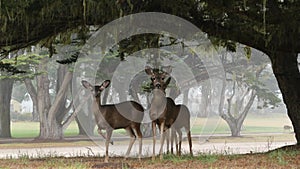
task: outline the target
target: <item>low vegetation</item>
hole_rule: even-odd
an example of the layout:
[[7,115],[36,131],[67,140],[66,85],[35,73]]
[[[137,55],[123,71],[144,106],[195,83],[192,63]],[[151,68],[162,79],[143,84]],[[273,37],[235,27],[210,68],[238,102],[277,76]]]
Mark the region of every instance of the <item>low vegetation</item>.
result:
[[[286,114],[273,113],[271,117],[262,115],[254,115],[250,114],[246,119],[243,126],[242,132],[242,136],[245,135],[255,133],[288,133],[293,130],[284,130],[284,125],[292,125]],[[230,135],[230,130],[227,124],[220,118],[216,116],[217,117],[201,118],[196,118],[192,117],[191,124],[192,135],[211,134],[226,134]],[[33,138],[38,136],[39,132],[39,122],[21,121],[13,121],[12,124],[12,130],[11,128],[13,138]],[[69,126],[64,133],[65,136],[77,136],[79,132],[77,124],[73,121]],[[126,134],[125,130],[121,129],[115,133]],[[98,135],[96,131],[95,129],[95,134]]]
[[[48,168],[72,168],[77,169],[100,168],[298,168],[300,165],[300,148],[297,146],[293,146],[271,151],[267,153],[251,154],[242,155],[240,154],[236,155],[209,153],[196,153],[194,157],[187,155],[179,157],[173,155],[165,154],[162,161],[158,158],[153,162],[150,157],[144,158],[140,161],[134,158],[124,161],[123,157],[114,157],[110,159],[109,163],[104,163],[104,157],[97,154],[85,157],[79,155],[79,157],[61,157],[55,154],[47,156],[35,157],[31,157],[25,154],[20,155],[18,159],[8,157],[8,159],[0,159],[0,168]],[[223,135],[217,135],[209,138],[209,143],[250,142],[263,142],[270,143],[280,141],[295,141],[294,135],[289,131],[284,131],[283,125],[289,124],[288,119],[284,118],[280,115],[269,117],[259,117],[250,115],[245,121],[244,126],[243,136],[234,138],[230,136],[228,128],[224,122],[220,121],[214,131],[216,133],[220,133]],[[41,148],[46,147],[66,147],[87,146],[95,145],[94,141],[81,140],[77,137],[78,133],[77,123],[73,122],[65,132],[66,140],[57,142],[34,142],[30,141],[25,143],[21,141],[24,138],[32,138],[38,135],[38,123],[32,122],[12,122],[12,132],[14,139],[8,143],[1,142],[0,149],[13,148],[33,148],[37,146]],[[211,122],[217,119],[211,119],[207,120],[199,118],[194,120],[192,130],[194,136],[193,141],[199,140],[198,136],[206,130],[211,131],[214,126],[210,126]],[[121,135],[125,134],[121,129],[117,134]],[[252,133],[260,133],[263,130],[269,133],[257,134]],[[271,117],[272,123],[265,123],[266,119],[270,121]],[[205,128],[200,125],[206,124]],[[77,139],[72,141],[72,138]]]
[[186,155],[179,157],[172,155],[164,155],[164,159],[162,161],[157,158],[157,160],[153,161],[149,158],[144,158],[140,161],[134,158],[124,161],[124,159],[117,157],[111,158],[109,163],[104,163],[104,157],[74,157],[70,158],[62,157],[49,157],[45,158],[31,159],[26,156],[15,159],[0,160],[0,168],[33,168],[31,169],[40,168],[68,168],[72,169],[105,168],[298,168],[300,165],[300,151],[299,146],[292,146],[290,147],[282,148],[265,153],[257,154],[235,155],[211,154],[206,154],[200,153],[193,157]]

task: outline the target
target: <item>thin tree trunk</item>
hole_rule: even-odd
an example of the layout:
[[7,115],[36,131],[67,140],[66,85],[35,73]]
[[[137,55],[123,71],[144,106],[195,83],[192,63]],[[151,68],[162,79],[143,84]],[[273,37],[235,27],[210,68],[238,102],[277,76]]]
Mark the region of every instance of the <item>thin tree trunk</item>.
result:
[[37,77],[37,89],[38,87],[37,94],[37,109],[39,114],[40,126],[40,132],[39,139],[48,139],[50,134],[49,128],[48,115],[49,110],[51,105],[50,105],[49,86],[50,81],[49,80],[47,76],[47,75],[44,74]]
[[278,83],[278,85],[282,93],[284,103],[286,104],[287,112],[290,119],[293,125],[294,131],[298,146],[300,143],[300,86],[299,88],[300,80],[300,76],[297,59],[297,53],[291,53],[275,52],[277,53],[273,53],[269,54],[270,59],[271,59],[273,71]]
[[0,137],[3,138],[9,138],[11,137],[11,133],[10,112],[10,104],[14,80],[12,79],[8,79],[8,78],[6,79],[1,79],[0,82]]
[[37,100],[37,92],[30,79],[25,79],[24,81],[27,91],[29,94],[32,100],[33,106],[33,113],[32,111],[33,115],[33,121],[38,121],[39,119],[39,114],[37,108],[38,101]]
[[206,82],[205,82],[202,87],[202,95],[201,104],[203,109],[202,110],[200,113],[200,117],[207,117],[208,115],[208,109],[210,105],[211,101],[211,97],[210,96],[211,92],[210,83]]
[[73,75],[71,72],[67,72],[64,77],[63,81],[60,86],[57,94],[56,95],[55,99],[49,110],[46,114],[48,115],[47,117],[48,129],[47,129],[49,132],[47,137],[51,139],[62,139],[63,137],[63,133],[62,118],[60,117],[59,119],[57,118],[59,113],[65,113],[66,110],[69,110],[69,108],[66,109],[65,106],[62,111],[62,108],[61,103],[65,103],[66,99],[66,93]]

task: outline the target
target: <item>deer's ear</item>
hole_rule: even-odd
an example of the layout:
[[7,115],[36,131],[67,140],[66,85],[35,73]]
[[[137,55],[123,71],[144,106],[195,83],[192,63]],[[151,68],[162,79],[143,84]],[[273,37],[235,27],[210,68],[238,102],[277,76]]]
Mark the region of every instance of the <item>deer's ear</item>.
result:
[[169,84],[171,80],[171,76],[170,78],[169,76],[164,85],[164,89],[165,87],[166,89]]
[[153,71],[151,67],[147,66],[146,65],[145,70],[146,74],[151,75],[153,75]]
[[93,89],[93,86],[88,82],[86,80],[82,80],[81,82],[83,86],[87,89],[91,89],[89,90]]
[[105,80],[102,84],[101,86],[105,88],[107,88],[110,84],[110,80]]

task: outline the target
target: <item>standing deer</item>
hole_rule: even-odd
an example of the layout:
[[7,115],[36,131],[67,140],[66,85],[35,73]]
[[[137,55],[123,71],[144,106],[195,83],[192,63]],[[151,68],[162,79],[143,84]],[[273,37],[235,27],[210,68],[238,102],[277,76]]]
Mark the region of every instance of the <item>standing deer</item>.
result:
[[[192,144],[190,130],[190,113],[186,106],[182,105],[176,105],[172,99],[166,96],[165,90],[167,87],[171,79],[170,76],[165,82],[165,77],[171,72],[171,68],[167,68],[166,72],[161,72],[157,69],[153,69],[147,66],[145,69],[146,73],[151,76],[152,85],[153,91],[153,97],[151,102],[150,111],[150,117],[152,121],[153,143],[153,152],[152,159],[155,159],[155,152],[156,130],[156,125],[158,125],[161,134],[160,141],[161,145],[160,146],[160,159],[163,159],[162,153],[165,136],[165,131],[172,127],[171,142],[171,152],[173,152],[173,147],[172,149],[174,137],[176,138],[176,131],[179,136],[179,149],[181,147],[182,134],[180,128],[184,127],[187,133],[189,142],[190,150],[191,155],[192,153]],[[177,154],[181,155],[180,154],[181,150],[178,149],[176,145]],[[180,119],[176,120],[179,114]],[[176,143],[177,146],[177,140]]]
[[[82,84],[85,88],[90,90],[93,95],[93,99],[92,108],[98,128],[98,133],[103,136],[106,140],[105,144],[106,146],[105,162],[108,162],[108,149],[113,130],[118,129],[125,129],[130,136],[131,137],[130,141],[129,146],[126,153],[125,159],[127,158],[136,139],[136,133],[139,140],[139,159],[141,158],[142,144],[142,134],[140,130],[141,121],[143,120],[144,113],[144,109],[139,103],[132,101],[126,101],[121,103],[115,104],[105,105],[101,105],[101,93],[104,89],[108,87],[110,83],[110,80],[106,80],[100,85],[93,86],[88,82],[82,79]],[[102,130],[106,130],[106,137],[103,135]]]
[[[171,153],[173,153],[173,142],[175,137],[176,147],[176,151],[178,155],[181,155],[182,134],[182,133],[181,129],[184,128],[187,134],[187,136],[189,144],[190,155],[193,155],[192,150],[192,144],[190,128],[190,112],[186,105],[176,105],[173,110],[174,114],[178,114],[175,116],[177,116],[176,120],[171,127],[172,130],[171,135]],[[177,143],[176,131],[178,133],[179,141],[179,143]]]

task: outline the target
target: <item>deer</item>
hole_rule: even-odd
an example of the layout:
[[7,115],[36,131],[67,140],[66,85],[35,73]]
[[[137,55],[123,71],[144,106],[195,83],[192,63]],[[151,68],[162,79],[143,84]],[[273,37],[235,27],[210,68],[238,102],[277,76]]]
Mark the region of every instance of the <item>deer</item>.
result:
[[[93,96],[92,107],[96,123],[98,127],[98,133],[106,139],[105,144],[106,148],[105,155],[105,162],[108,162],[109,157],[108,152],[109,145],[113,130],[118,129],[125,129],[130,136],[130,140],[128,148],[125,157],[125,161],[130,153],[132,147],[136,139],[136,134],[139,141],[139,152],[138,156],[139,160],[141,159],[142,145],[142,134],[140,128],[141,123],[143,119],[144,113],[144,108],[138,103],[134,101],[127,101],[116,104],[112,104],[102,105],[101,102],[101,92],[110,85],[110,80],[106,80],[100,85],[92,85],[88,82],[82,79],[82,85],[91,92]],[[102,132],[102,130],[106,130],[106,137]]]
[[[173,112],[178,115],[177,116],[176,120],[171,127],[171,152],[173,155],[173,145],[174,139],[175,137],[176,149],[177,155],[181,155],[182,134],[182,133],[181,129],[184,128],[187,134],[187,139],[188,139],[190,155],[193,156],[192,147],[192,143],[190,127],[190,112],[186,105],[181,104],[174,106]],[[177,143],[176,131],[178,133],[179,141],[179,143]]]
[[[156,131],[156,125],[158,125],[160,132],[160,152],[159,150],[160,159],[164,159],[162,153],[165,136],[166,131],[171,128],[171,151],[173,154],[173,144],[174,136],[176,139],[176,131],[179,136],[179,148],[181,149],[182,135],[181,128],[185,128],[189,142],[190,152],[192,156],[192,144],[190,128],[190,113],[187,107],[183,105],[176,105],[173,99],[166,97],[166,93],[165,91],[171,79],[170,76],[166,81],[165,79],[171,72],[171,68],[167,66],[167,70],[163,72],[160,72],[159,69],[153,69],[146,65],[145,71],[151,78],[151,84],[153,96],[149,112],[150,118],[152,122],[153,145],[153,149],[152,160],[156,159],[155,158],[155,153]],[[175,138],[176,142],[176,146],[177,154],[180,155],[182,150],[178,150],[177,141]],[[179,116],[180,120],[176,120]],[[169,134],[166,140],[168,141]]]

